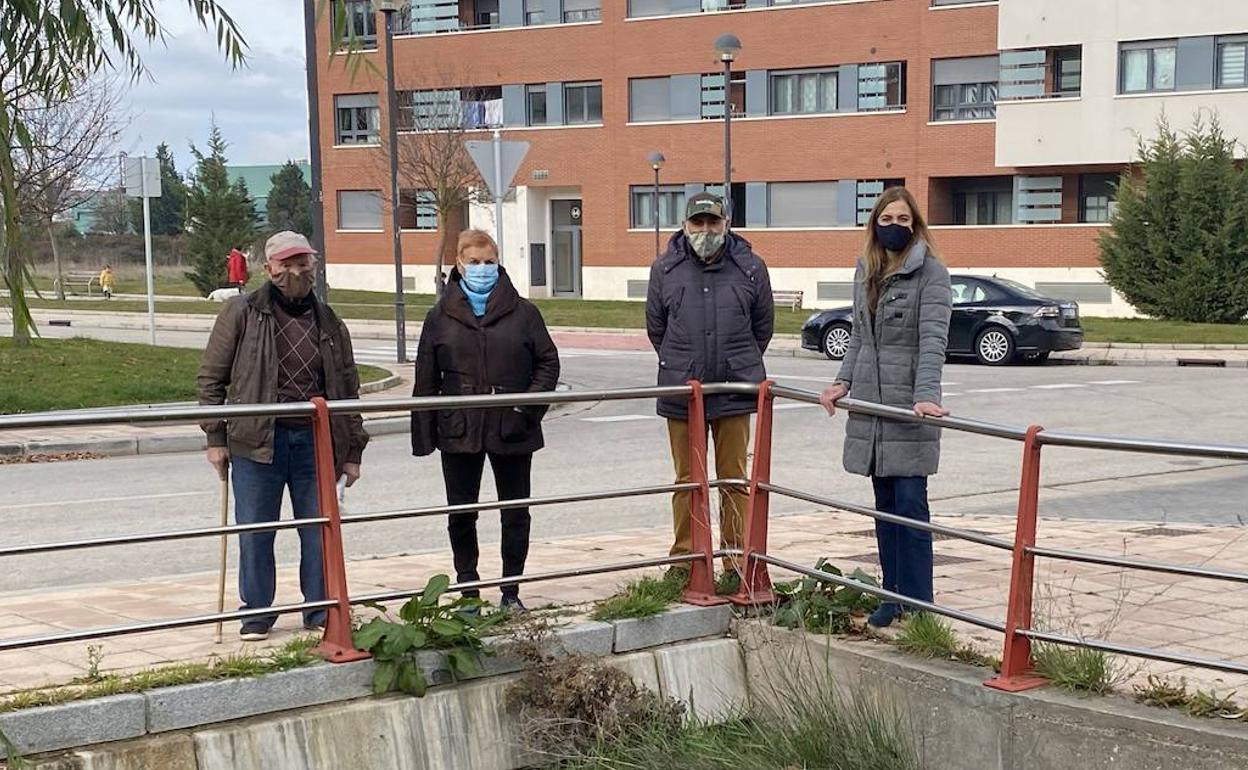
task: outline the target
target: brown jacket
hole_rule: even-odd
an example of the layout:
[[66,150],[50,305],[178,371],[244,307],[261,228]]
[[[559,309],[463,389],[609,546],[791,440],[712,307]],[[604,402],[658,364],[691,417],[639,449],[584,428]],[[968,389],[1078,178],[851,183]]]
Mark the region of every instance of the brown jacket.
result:
[[[276,346],[276,324],[272,309],[270,282],[255,291],[228,300],[218,316],[202,358],[197,380],[200,405],[277,403],[278,357]],[[313,308],[320,332],[320,349],[323,361],[326,395],[328,400],[357,399],[359,394],[359,381],[349,333],[345,325],[327,305],[315,300]],[[239,455],[259,463],[272,463],[274,418],[240,418],[201,424],[210,447],[228,446],[232,455]],[[368,438],[360,415],[337,414],[331,417],[335,464],[339,473],[344,463],[359,463]]]
[[[415,370],[414,396],[453,395],[553,391],[557,385],[560,368],[558,353],[537,307],[520,296],[501,267],[499,281],[488,301],[484,317],[476,318],[459,284],[460,276],[455,269],[437,304],[429,311],[421,331]],[[545,445],[540,423],[546,409],[545,405],[521,408],[465,409],[412,412],[411,436],[413,455],[425,456],[437,449],[445,453],[490,453],[504,455],[531,454]]]

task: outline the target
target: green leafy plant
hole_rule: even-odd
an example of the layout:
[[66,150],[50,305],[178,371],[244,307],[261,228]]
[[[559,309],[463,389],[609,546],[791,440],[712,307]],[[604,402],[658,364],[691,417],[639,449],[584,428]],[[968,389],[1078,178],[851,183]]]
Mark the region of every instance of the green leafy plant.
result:
[[620,593],[598,603],[591,615],[592,619],[600,621],[652,617],[662,613],[672,605],[680,600],[687,584],[689,574],[687,570],[674,569],[669,571],[661,578],[646,576],[626,584]]
[[383,614],[361,625],[354,633],[356,647],[369,651],[378,664],[373,681],[374,692],[379,694],[396,689],[421,698],[427,690],[429,684],[414,654],[422,650],[444,651],[451,677],[455,680],[481,674],[480,656],[492,653],[482,641],[482,633],[505,620],[505,613],[481,611],[487,604],[479,599],[460,596],[450,601],[441,601],[451,583],[448,575],[440,574],[431,577],[421,593],[407,601],[401,608],[396,619],[381,605],[369,604]]
[[[782,602],[774,617],[774,624],[790,628],[799,628],[822,633],[848,633],[852,628],[851,617],[872,612],[879,604],[878,598],[859,589],[818,580],[812,577],[803,577],[794,581],[776,584],[773,590]],[[878,580],[861,569],[856,569],[848,578],[866,586],[878,587]],[[844,576],[842,571],[825,558],[819,559],[815,566],[816,570],[839,577]]]
[[1035,670],[1057,687],[1073,692],[1082,692],[1099,695],[1109,694],[1121,678],[1123,666],[1117,659],[1102,651],[1085,647],[1070,647],[1044,642],[1036,642],[1032,649],[1032,659]]

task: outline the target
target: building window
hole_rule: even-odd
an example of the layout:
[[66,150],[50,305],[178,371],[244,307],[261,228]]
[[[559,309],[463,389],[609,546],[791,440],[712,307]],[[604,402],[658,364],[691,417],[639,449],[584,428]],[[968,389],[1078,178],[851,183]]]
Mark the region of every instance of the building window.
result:
[[903,108],[906,102],[905,97],[904,64],[899,62],[880,64],[863,64],[858,66],[858,95],[857,110],[862,111],[882,110]]
[[380,191],[338,191],[338,230],[373,231],[383,229],[382,218],[382,196]]
[[[665,185],[659,187],[659,227],[665,229],[670,229],[682,226],[686,196],[683,185]],[[630,201],[631,209],[630,226],[634,228],[649,229],[654,227],[654,187],[642,185],[630,187]]]
[[504,112],[501,86],[472,88],[410,91],[400,91],[397,95],[399,110],[399,129],[407,131],[476,130],[502,127]]
[[1118,174],[1082,174],[1079,179],[1079,221],[1086,223],[1104,223],[1109,222],[1114,210],[1116,198],[1116,189],[1119,179]]
[[1217,87],[1222,88],[1239,88],[1248,87],[1248,37],[1239,37],[1235,38],[1219,38],[1217,45]]
[[377,34],[376,17],[371,0],[345,0],[344,7],[346,37],[351,40],[357,41],[364,47],[375,47],[377,42]]
[[797,182],[773,183],[768,185],[768,225],[772,227],[830,227],[838,225],[838,181],[823,182]]
[[525,18],[525,22],[526,26],[535,26],[545,24],[545,17],[544,8],[542,0],[524,0]]
[[432,191],[424,190],[405,189],[400,191],[400,199],[399,218],[401,230],[413,230],[436,231],[438,227],[438,221],[435,195]]
[[335,105],[337,118],[335,143],[339,145],[375,144],[379,142],[379,128],[380,114],[377,94],[352,94],[335,96]]
[[563,0],[563,23],[569,23],[598,21],[601,17],[600,0]]
[[834,69],[794,72],[774,72],[769,75],[771,104],[769,113],[777,115],[830,113],[837,111],[838,101],[838,72]]
[[1013,220],[1013,177],[998,177],[972,178],[955,180],[953,184],[953,224],[962,225],[998,225],[1011,224]]
[[527,118],[526,125],[531,126],[543,126],[547,124],[547,87],[543,84],[526,86],[526,106]]
[[1175,90],[1175,80],[1177,44],[1174,40],[1124,44],[1120,47],[1120,78],[1119,89],[1120,93],[1139,93]]
[[1081,46],[1070,46],[1053,50],[1055,72],[1054,77],[1056,95],[1064,97],[1080,96],[1081,92],[1082,66],[1082,51]]
[[998,82],[1000,67],[998,56],[989,56],[934,60],[932,64],[933,102],[932,120],[937,121],[993,119],[996,115],[995,105],[998,95]]
[[593,124],[602,122],[602,86],[600,82],[592,83],[572,83],[564,85],[564,111],[565,123],[570,125],[579,124]]
[[658,121],[668,120],[671,115],[670,79],[666,77],[644,78],[630,80],[630,121],[635,122]]
[[984,83],[936,86],[934,121],[991,119],[996,117],[995,103],[997,96],[997,83]]

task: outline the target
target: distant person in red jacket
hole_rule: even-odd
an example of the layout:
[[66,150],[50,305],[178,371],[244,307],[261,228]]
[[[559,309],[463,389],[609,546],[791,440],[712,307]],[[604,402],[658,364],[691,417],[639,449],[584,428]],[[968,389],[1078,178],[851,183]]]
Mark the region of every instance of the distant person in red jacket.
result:
[[244,290],[249,277],[246,257],[239,249],[233,248],[230,253],[227,260],[228,272],[228,280],[230,284],[237,287],[241,294]]

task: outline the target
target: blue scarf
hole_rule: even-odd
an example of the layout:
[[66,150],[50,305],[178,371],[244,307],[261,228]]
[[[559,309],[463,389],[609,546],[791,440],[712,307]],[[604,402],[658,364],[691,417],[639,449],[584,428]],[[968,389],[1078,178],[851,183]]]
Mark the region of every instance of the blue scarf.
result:
[[479,318],[483,317],[486,312],[486,306],[492,290],[481,293],[476,292],[469,288],[466,281],[460,280],[458,284],[470,303],[471,308],[475,316]]

